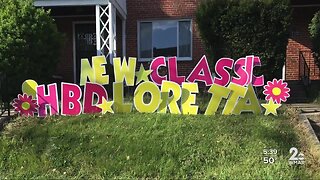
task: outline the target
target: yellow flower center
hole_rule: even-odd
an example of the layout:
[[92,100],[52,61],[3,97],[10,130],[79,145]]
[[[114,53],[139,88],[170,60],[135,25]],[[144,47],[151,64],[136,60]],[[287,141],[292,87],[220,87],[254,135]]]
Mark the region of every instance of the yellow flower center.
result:
[[29,110],[30,106],[31,105],[27,102],[23,102],[22,105],[22,109],[25,110]]
[[281,93],[281,89],[277,87],[276,87],[272,89],[272,93],[276,96],[280,95]]

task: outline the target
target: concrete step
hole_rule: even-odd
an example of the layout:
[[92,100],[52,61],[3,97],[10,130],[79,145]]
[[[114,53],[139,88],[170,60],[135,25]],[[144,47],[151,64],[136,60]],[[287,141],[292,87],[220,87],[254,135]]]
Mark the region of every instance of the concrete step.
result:
[[292,104],[288,105],[291,107],[298,108],[320,108],[320,106],[316,104],[302,103],[294,103],[296,104]]

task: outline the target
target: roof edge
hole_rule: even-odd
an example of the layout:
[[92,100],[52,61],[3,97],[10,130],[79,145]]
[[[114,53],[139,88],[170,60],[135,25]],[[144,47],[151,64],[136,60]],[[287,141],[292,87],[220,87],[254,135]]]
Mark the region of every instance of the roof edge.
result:
[[80,0],[82,1],[76,0],[46,0],[48,1],[42,0],[35,0],[34,2],[34,6],[39,7],[46,7],[63,6],[81,6],[98,5],[104,5],[108,4],[109,0]]

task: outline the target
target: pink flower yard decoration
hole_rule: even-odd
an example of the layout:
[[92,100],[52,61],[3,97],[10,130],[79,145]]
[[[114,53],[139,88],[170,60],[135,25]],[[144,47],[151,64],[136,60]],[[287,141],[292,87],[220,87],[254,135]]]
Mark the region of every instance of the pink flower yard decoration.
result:
[[37,111],[38,106],[39,107],[37,104],[37,101],[32,99],[32,96],[28,96],[27,94],[22,94],[24,95],[19,94],[18,97],[19,98],[14,99],[13,104],[14,110],[20,114],[22,116],[29,117],[31,116],[32,118]]
[[267,85],[264,86],[265,91],[264,89],[263,94],[267,96],[265,98],[268,102],[271,98],[275,103],[280,104],[282,103],[280,102],[285,102],[288,100],[286,99],[290,97],[289,91],[290,93],[290,89],[287,86],[288,84],[282,80],[273,79],[273,81],[269,81],[268,80]]

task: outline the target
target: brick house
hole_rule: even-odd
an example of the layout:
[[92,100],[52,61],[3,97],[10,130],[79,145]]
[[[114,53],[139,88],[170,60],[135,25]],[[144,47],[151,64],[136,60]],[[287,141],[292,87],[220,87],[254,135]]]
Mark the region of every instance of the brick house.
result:
[[[315,62],[312,52],[312,44],[309,32],[308,27],[315,13],[320,10],[320,5],[319,1],[315,0],[291,0],[293,10],[292,15],[292,22],[290,32],[290,36],[288,41],[285,67],[283,69],[283,78],[288,82],[291,89],[291,94],[295,95],[290,97],[290,102],[308,102],[307,91],[310,92],[310,90],[315,92],[320,90],[320,84],[318,83],[320,79],[320,75],[319,66]],[[309,98],[314,95],[309,93]]]
[[61,76],[63,81],[72,82],[79,82],[80,59],[102,54],[108,57],[138,57],[138,62],[142,62],[145,64],[153,58],[160,55],[169,56],[177,56],[179,65],[178,66],[180,74],[187,75],[205,52],[196,27],[195,18],[195,13],[199,0],[181,0],[177,1],[171,0],[111,0],[37,0],[33,3],[38,7],[43,7],[51,10],[51,14],[55,21],[59,31],[65,34],[65,42],[61,58],[57,68],[57,75]]
[[320,76],[319,67],[315,63],[312,53],[312,45],[309,34],[308,30],[308,26],[312,18],[316,12],[320,10],[320,2],[316,0],[292,0],[292,4],[293,10],[292,19],[293,19],[291,28],[290,37],[288,42],[287,51],[286,65],[285,72],[284,76],[287,81],[301,80],[305,77],[311,80],[320,80]]
[[[138,57],[138,62],[147,62],[154,57],[161,55],[178,57],[178,66],[180,74],[187,75],[205,52],[195,22],[195,12],[200,0],[92,0],[35,0],[35,6],[51,9],[51,13],[56,22],[59,31],[65,34],[66,39],[61,58],[57,70],[57,74],[62,76],[62,81],[73,82],[78,82],[79,72],[80,67],[79,63],[81,58],[104,54],[108,57]],[[311,50],[312,49],[308,31],[308,25],[315,12],[320,9],[320,4],[315,0],[291,0],[293,8],[293,20],[287,48],[287,56],[285,66],[283,69],[283,78],[289,81],[295,81],[304,79],[308,77],[312,80],[320,80],[319,66],[315,65]]]

